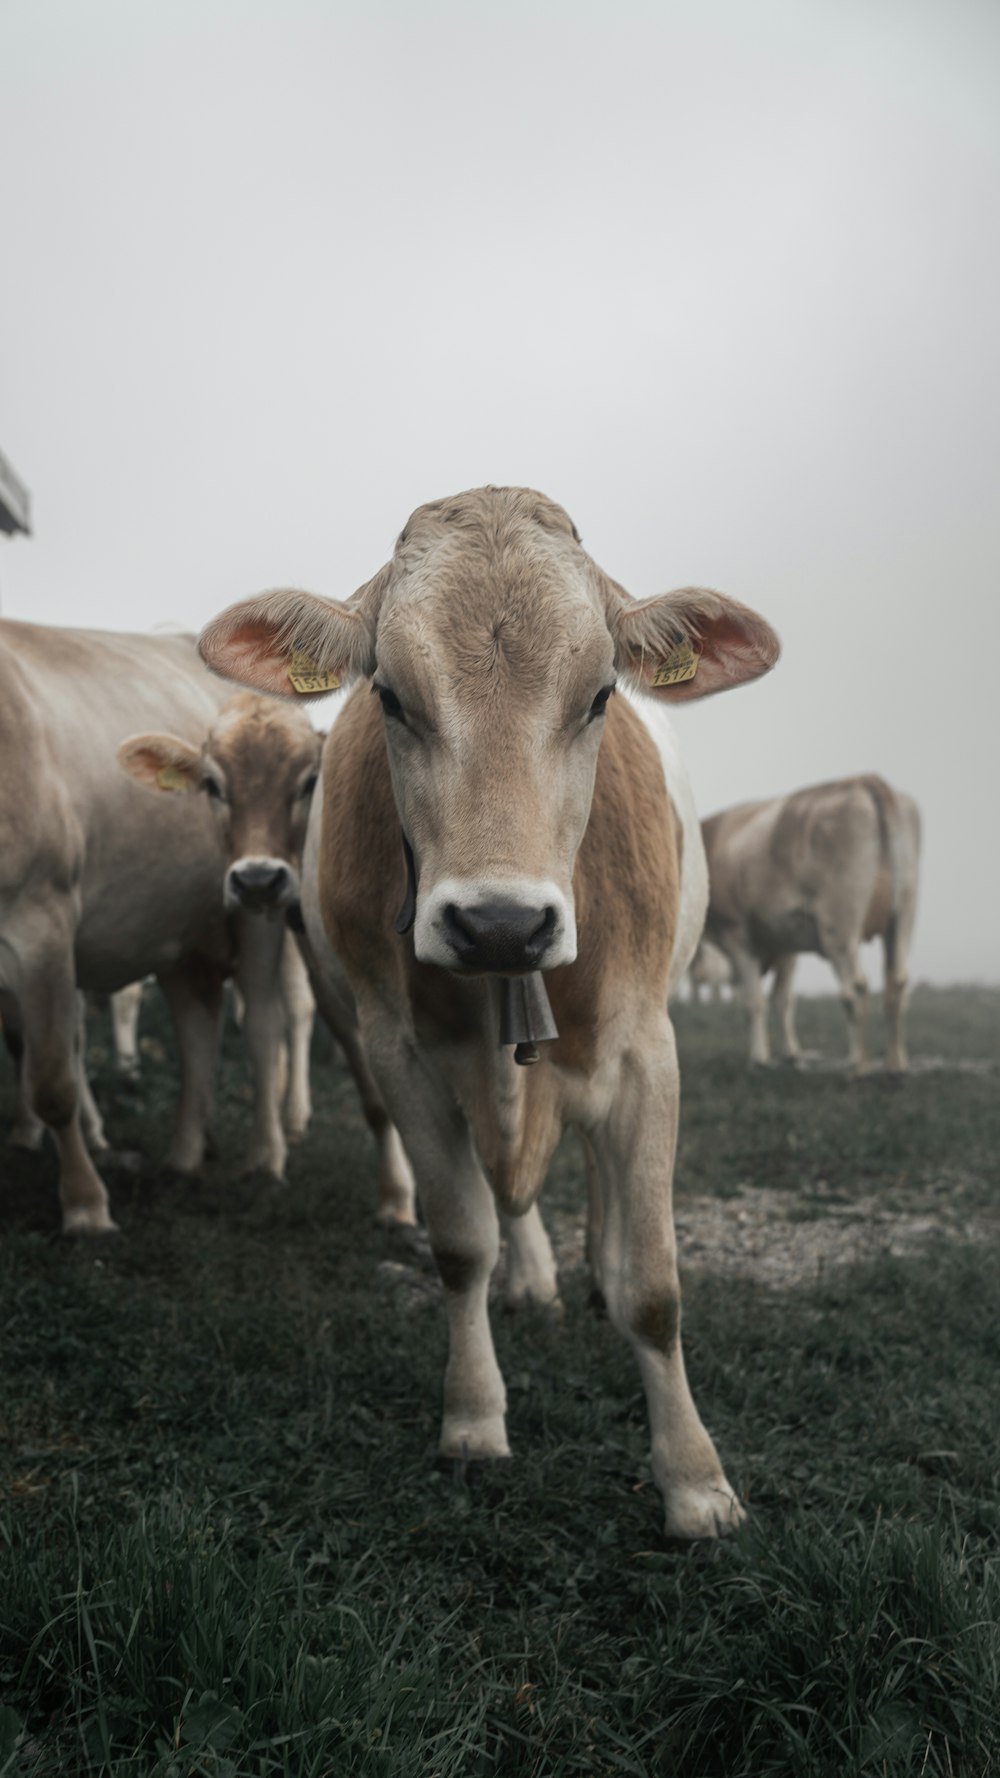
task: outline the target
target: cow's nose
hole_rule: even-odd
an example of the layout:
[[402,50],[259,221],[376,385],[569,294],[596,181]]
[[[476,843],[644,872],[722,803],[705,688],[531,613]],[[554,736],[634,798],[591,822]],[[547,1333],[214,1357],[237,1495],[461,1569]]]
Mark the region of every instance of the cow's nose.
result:
[[229,872],[229,884],[237,898],[246,905],[262,907],[275,904],[287,888],[289,881],[289,872],[286,864],[267,862],[250,862],[234,865]]
[[465,968],[490,972],[530,971],[538,967],[555,934],[556,916],[553,907],[534,908],[512,901],[500,899],[462,908],[452,903],[446,905],[443,916],[447,942]]

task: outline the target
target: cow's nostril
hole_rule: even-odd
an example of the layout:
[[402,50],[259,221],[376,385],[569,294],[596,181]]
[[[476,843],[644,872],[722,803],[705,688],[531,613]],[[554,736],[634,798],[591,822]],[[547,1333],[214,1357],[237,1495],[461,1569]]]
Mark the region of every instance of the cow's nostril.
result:
[[289,879],[289,872],[284,864],[257,863],[233,866],[229,873],[229,883],[239,899],[263,904],[274,900],[284,891]]
[[443,916],[446,937],[458,960],[467,968],[493,972],[518,971],[537,967],[555,934],[556,916],[553,907],[526,907],[519,903],[499,899],[469,907],[447,904]]

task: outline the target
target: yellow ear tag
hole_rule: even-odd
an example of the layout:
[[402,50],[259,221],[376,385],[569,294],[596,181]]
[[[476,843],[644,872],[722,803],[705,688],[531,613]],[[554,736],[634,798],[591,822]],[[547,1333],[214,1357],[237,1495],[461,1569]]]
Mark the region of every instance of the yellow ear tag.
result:
[[682,684],[695,678],[701,654],[701,648],[685,639],[673,646],[668,654],[658,667],[651,681],[652,688],[661,688]]
[[294,646],[286,669],[288,679],[296,693],[303,695],[330,692],[340,689],[341,680],[335,673],[328,671],[321,671],[315,662],[302,650]]
[[177,766],[169,763],[165,763],[159,767],[156,776],[157,785],[164,790],[186,792],[192,788],[192,781],[189,775],[180,770]]

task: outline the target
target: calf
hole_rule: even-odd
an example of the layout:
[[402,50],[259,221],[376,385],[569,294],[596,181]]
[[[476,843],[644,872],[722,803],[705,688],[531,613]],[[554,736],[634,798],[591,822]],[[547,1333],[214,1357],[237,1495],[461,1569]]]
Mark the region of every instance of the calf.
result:
[[[322,738],[301,710],[246,691],[228,699],[197,746],[171,733],[130,736],[119,749],[119,762],[138,782],[174,798],[192,793],[192,811],[209,807],[225,859],[224,899],[232,931],[232,970],[242,1004],[242,1025],[255,1085],[255,1121],[247,1165],[284,1177],[288,1137],[297,1138],[307,1128],[310,1112],[308,1061],[314,1006],[304,964],[285,921],[301,926],[300,863],[308,816],[318,778]],[[413,1222],[413,1183],[369,1074],[358,1041],[352,1011],[320,983],[321,1008],[348,1055],[381,1156],[379,1217],[381,1221]],[[281,1088],[283,1035],[286,1059],[283,1106]]]
[[231,608],[203,632],[201,651],[215,670],[284,696],[320,694],[351,678],[372,681],[351,697],[325,745],[322,802],[311,819],[302,901],[308,937],[323,970],[347,970],[370,1063],[413,1165],[446,1300],[450,1335],[440,1452],[450,1458],[507,1456],[504,1388],[490,1337],[486,1290],[498,1253],[497,1209],[537,1219],[535,1200],[564,1123],[580,1127],[591,1155],[599,1278],[612,1320],[634,1345],[650,1405],[654,1473],[664,1496],[667,1532],[687,1538],[721,1534],[743,1516],[691,1397],[684,1372],[671,1192],[679,1097],[676,1051],[667,1006],[668,980],[689,962],[700,928],[693,918],[683,960],[675,955],[684,899],[683,827],[654,741],[625,698],[613,696],[618,676],[655,698],[680,700],[726,689],[766,672],[779,653],[773,630],[752,611],[715,593],[694,589],[634,603],[588,556],[564,510],[530,490],[486,488],[419,508],[406,525],[390,562],[345,604],[279,592]]
[[702,823],[710,876],[710,899],[705,933],[728,957],[738,978],[750,1017],[750,1060],[765,1065],[770,1055],[761,975],[774,969],[774,1000],[779,1019],[782,1058],[797,1062],[800,1054],[795,1031],[792,986],[796,955],[811,951],[829,959],[837,977],[848,1024],[850,1066],[865,1068],[865,1002],[867,985],[858,956],[861,942],[879,936],[884,946],[888,1068],[901,1071],[907,1064],[903,1025],[909,951],[916,909],[920,839],[920,815],[912,799],[873,774],[813,786],[770,801],[733,807]]
[[198,745],[173,734],[140,734],[124,740],[118,750],[119,763],[136,781],[169,798],[194,792],[190,812],[209,810],[224,859],[222,893],[232,932],[232,974],[244,1004],[243,1030],[254,1084],[254,1125],[247,1158],[247,1166],[284,1177],[288,1146],[281,1105],[282,1047],[285,1043],[285,1126],[293,1139],[303,1134],[309,1120],[308,1054],[312,1023],[312,1002],[303,966],[285,924],[285,917],[300,901],[299,866],[309,806],[318,776],[321,739],[303,712],[246,692],[227,700]]

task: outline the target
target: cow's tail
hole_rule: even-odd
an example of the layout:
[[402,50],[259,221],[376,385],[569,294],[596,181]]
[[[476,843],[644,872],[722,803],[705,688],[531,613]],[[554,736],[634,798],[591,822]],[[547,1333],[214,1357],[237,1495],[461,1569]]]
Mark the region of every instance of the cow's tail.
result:
[[881,777],[871,773],[864,778],[865,787],[872,799],[878,818],[881,857],[890,879],[890,910],[885,933],[886,963],[888,973],[894,972],[898,962],[904,966],[915,916],[920,836],[920,821],[916,806],[910,798],[901,796]]

